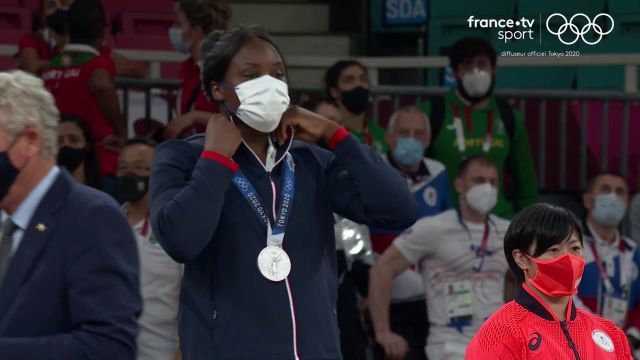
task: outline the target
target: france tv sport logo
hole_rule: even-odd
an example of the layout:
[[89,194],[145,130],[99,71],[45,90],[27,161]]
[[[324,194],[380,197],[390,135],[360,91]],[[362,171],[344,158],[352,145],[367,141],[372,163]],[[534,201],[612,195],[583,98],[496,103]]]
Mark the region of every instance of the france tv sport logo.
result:
[[[574,45],[580,38],[586,45],[596,45],[607,35],[613,31],[615,24],[614,20],[609,14],[603,13],[598,14],[592,20],[585,13],[576,13],[569,20],[562,14],[558,13],[554,13],[547,18],[546,23],[546,27],[549,33],[557,36],[560,42],[566,45]],[[552,29],[549,22],[560,18],[564,23],[560,25],[557,29]],[[585,35],[590,35],[595,33],[594,41],[590,41]],[[586,23],[576,22],[586,18]],[[600,25],[597,21],[602,18]]]

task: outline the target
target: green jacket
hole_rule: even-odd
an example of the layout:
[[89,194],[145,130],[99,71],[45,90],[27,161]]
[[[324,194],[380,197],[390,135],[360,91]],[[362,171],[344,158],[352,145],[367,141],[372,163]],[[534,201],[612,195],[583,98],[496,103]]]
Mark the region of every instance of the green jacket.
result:
[[[387,143],[385,138],[385,134],[386,130],[371,119],[366,119],[368,128],[371,135],[371,144],[369,144],[374,151],[380,154],[385,154],[389,152],[389,147]],[[355,135],[361,142],[366,143],[364,135],[364,132],[359,132],[352,129],[348,129],[351,133]]]
[[[459,197],[453,184],[458,174],[458,168],[463,159],[476,155],[485,154],[498,166],[500,184],[497,204],[492,212],[499,216],[510,219],[520,210],[537,201],[538,189],[535,167],[522,114],[514,109],[514,129],[513,142],[509,137],[501,118],[495,97],[490,98],[489,106],[484,109],[471,109],[471,129],[467,128],[464,109],[465,105],[453,89],[444,95],[444,117],[439,133],[436,138],[432,139],[431,150],[434,158],[442,162],[450,176],[453,203],[456,207],[459,203]],[[455,104],[460,110],[460,115],[464,128],[466,150],[462,154],[458,148],[454,123],[453,108]],[[489,111],[493,112],[492,144],[488,153],[483,152],[483,145],[485,141]],[[511,188],[508,200],[504,185],[505,171],[511,176]],[[419,105],[426,114],[430,114],[430,103],[426,102]]]

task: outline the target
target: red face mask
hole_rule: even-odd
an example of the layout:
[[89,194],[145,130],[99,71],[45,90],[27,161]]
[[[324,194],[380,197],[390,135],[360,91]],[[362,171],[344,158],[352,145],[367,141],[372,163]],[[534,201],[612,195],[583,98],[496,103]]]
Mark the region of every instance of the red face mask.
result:
[[527,255],[537,266],[537,269],[535,278],[529,277],[531,283],[544,294],[548,296],[555,297],[574,295],[576,292],[584,271],[584,267],[585,263],[583,258],[568,253],[550,260],[543,261],[535,259]]

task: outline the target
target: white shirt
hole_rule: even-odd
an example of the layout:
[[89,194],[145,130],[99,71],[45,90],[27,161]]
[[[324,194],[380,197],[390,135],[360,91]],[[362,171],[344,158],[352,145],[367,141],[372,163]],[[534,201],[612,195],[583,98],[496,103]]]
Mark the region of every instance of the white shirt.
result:
[[[418,264],[426,293],[427,308],[431,326],[427,347],[427,355],[430,360],[449,359],[464,359],[464,352],[469,342],[487,318],[504,303],[504,287],[505,277],[508,267],[503,248],[503,239],[509,224],[507,220],[490,215],[489,220],[489,233],[487,251],[482,268],[478,273],[474,268],[476,261],[476,250],[480,247],[486,225],[466,223],[467,231],[461,224],[456,210],[452,209],[438,215],[421,219],[410,229],[395,240],[394,244],[408,261]],[[452,283],[469,282],[473,299],[473,313],[470,325],[462,327],[462,333],[457,329],[449,325],[445,292]]]
[[[11,220],[17,227],[12,236],[12,246],[11,255],[13,256],[17,250],[22,240],[25,230],[27,229],[32,218],[38,208],[41,201],[47,193],[57,178],[61,170],[57,166],[53,166],[47,174],[26,197],[18,207],[14,213],[10,216]],[[7,214],[4,210],[0,212],[2,223],[4,226],[4,221],[8,218]]]
[[[139,222],[132,227],[137,242],[140,259],[140,269],[141,291],[143,302],[143,311],[139,320],[140,332],[137,339],[138,349],[137,360],[174,360],[178,345],[177,318],[183,266],[177,263],[167,255],[155,238],[147,219]],[[123,208],[126,213],[126,203]]]

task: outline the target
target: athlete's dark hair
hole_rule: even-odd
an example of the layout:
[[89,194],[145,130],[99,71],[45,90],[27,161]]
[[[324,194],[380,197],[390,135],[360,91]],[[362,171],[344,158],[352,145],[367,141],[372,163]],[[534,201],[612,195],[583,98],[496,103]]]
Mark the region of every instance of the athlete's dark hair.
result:
[[452,45],[449,51],[449,59],[451,68],[455,71],[457,70],[458,66],[468,59],[483,55],[488,56],[494,68],[496,66],[497,56],[496,51],[489,41],[483,38],[477,37],[466,37],[459,40]]
[[[518,213],[513,219],[505,235],[504,242],[504,251],[507,261],[512,272],[520,283],[524,281],[524,272],[518,266],[513,257],[513,251],[517,249],[535,258],[541,255],[551,247],[564,241],[574,233],[577,235],[582,244],[583,239],[582,230],[579,220],[569,209],[545,203],[539,203],[530,206]],[[535,241],[535,249],[533,253],[529,253],[529,249]]]

